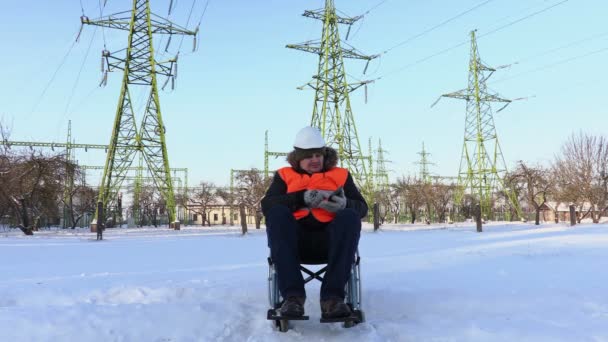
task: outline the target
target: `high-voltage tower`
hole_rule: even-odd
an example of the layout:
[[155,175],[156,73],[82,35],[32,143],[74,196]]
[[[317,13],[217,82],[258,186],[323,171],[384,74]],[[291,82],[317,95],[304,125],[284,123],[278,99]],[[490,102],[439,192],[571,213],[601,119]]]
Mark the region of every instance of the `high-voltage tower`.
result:
[[[176,207],[165,136],[166,130],[162,117],[158,92],[157,75],[165,76],[173,82],[176,76],[177,57],[159,63],[154,58],[153,34],[165,34],[171,37],[175,35],[196,35],[198,30],[192,31],[175,24],[151,13],[149,0],[133,0],[132,10],[93,20],[83,16],[80,21],[85,24],[129,31],[128,47],[113,54],[104,49],[102,56],[105,71],[102,83],[105,83],[108,71],[123,70],[123,80],[114,123],[99,193],[99,201],[103,202],[106,213],[118,210],[117,205],[118,192],[129,168],[136,154],[141,154],[154,181],[155,186],[166,203],[169,222],[174,223]],[[139,131],[137,128],[131,92],[136,86],[150,89]]]
[[440,97],[447,97],[466,100],[466,113],[464,142],[458,176],[458,182],[459,190],[456,197],[456,203],[461,203],[465,192],[471,194],[479,203],[482,215],[489,219],[492,213],[493,197],[498,191],[504,191],[517,213],[521,218],[521,211],[513,193],[504,186],[504,176],[507,171],[503,155],[500,147],[493,117],[491,102],[505,103],[498,111],[503,110],[511,101],[489,91],[486,85],[487,80],[497,70],[484,64],[480,59],[474,29],[471,33],[471,45],[468,84],[468,88],[456,92],[445,94]]
[[428,157],[432,154],[426,152],[425,146],[423,141],[422,146],[422,151],[417,153],[420,155],[420,160],[421,161],[417,162],[420,166],[420,180],[424,183],[426,184],[431,183],[432,179],[431,180],[431,175],[429,170],[429,166],[435,164],[431,162],[430,162]]
[[326,0],[324,8],[312,11],[308,10],[304,12],[303,16],[323,21],[322,38],[319,40],[309,41],[295,45],[287,45],[287,47],[319,55],[317,75],[307,85],[315,90],[315,96],[311,122],[311,126],[319,128],[327,144],[337,149],[341,165],[349,169],[356,181],[363,189],[364,193],[370,194],[373,184],[372,169],[364,163],[372,156],[364,156],[361,147],[350,102],[349,93],[371,81],[366,81],[355,83],[347,83],[344,62],[344,58],[359,59],[369,62],[378,56],[367,56],[350,47],[348,48],[342,47],[337,24],[343,24],[349,27],[363,17],[342,17],[337,15],[333,0]]
[[381,140],[379,138],[378,144],[378,148],[376,156],[376,163],[375,180],[376,190],[379,192],[385,192],[389,191],[389,180],[388,173],[386,167],[386,161],[383,153],[387,151],[382,148]]

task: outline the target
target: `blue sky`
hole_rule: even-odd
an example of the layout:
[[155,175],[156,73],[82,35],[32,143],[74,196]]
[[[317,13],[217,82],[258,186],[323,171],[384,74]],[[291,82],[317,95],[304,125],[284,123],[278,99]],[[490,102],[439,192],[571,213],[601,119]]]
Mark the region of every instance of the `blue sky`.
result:
[[[362,90],[351,94],[352,107],[363,148],[367,151],[368,139],[382,141],[392,178],[417,171],[422,142],[431,154],[432,173],[449,176],[457,175],[464,131],[465,102],[446,98],[430,109],[437,96],[467,87],[470,30],[478,29],[481,60],[491,66],[513,64],[490,78],[489,87],[505,98],[527,97],[495,115],[496,127],[508,168],[518,160],[548,164],[570,134],[580,131],[602,135],[608,123],[605,106],[608,46],[608,3],[600,0],[424,0],[351,1],[335,0],[339,10],[353,16],[372,10],[353,28],[348,42],[369,55],[388,51],[369,66],[367,74],[362,76],[364,64],[355,60],[346,62],[347,73],[359,79],[378,79],[369,87],[367,104]],[[190,186],[202,180],[228,185],[230,169],[263,168],[264,132],[269,131],[271,151],[289,151],[296,131],[310,122],[314,92],[295,88],[309,81],[316,72],[317,56],[285,48],[286,44],[320,38],[320,22],[300,16],[305,10],[323,7],[323,0],[298,0],[211,0],[201,23],[197,52],[191,54],[192,38],[185,38],[180,51],[179,72],[175,91],[161,91],[161,107],[166,125],[171,167],[189,167]],[[99,0],[60,1],[47,2],[4,2],[0,14],[0,30],[4,48],[0,58],[4,81],[0,85],[0,120],[11,128],[13,141],[65,141],[69,119],[77,143],[108,144],[120,90],[121,72],[111,73],[106,87],[97,87],[101,78],[100,55],[105,42],[111,52],[126,47],[127,33],[85,26],[78,43],[72,44],[80,27],[81,3],[85,14],[93,19],[99,16]],[[171,17],[176,23],[184,25],[193,0],[180,0]],[[104,153],[77,151],[77,157],[83,165],[103,165]],[[129,9],[129,1],[108,0],[104,15]],[[206,0],[195,1],[190,27],[200,20]],[[152,1],[153,12],[166,17],[169,1]],[[271,170],[284,165],[284,160],[271,160]],[[474,7],[475,9],[432,30],[436,26]],[[172,50],[177,51],[180,39],[173,39]],[[428,57],[461,43],[465,43],[433,57]],[[422,33],[418,38],[394,47]]]

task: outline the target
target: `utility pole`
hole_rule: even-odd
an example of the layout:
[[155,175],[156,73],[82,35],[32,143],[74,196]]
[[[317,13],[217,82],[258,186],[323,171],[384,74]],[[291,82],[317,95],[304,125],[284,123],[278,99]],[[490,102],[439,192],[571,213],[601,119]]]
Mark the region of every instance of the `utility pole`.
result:
[[350,27],[363,16],[343,17],[337,15],[334,0],[325,0],[324,8],[312,11],[308,10],[304,12],[303,16],[319,20],[323,23],[321,40],[309,41],[299,44],[287,45],[287,47],[315,54],[319,56],[317,73],[307,85],[315,91],[314,105],[312,113],[311,126],[319,128],[327,144],[337,150],[341,166],[348,168],[368,199],[372,198],[371,193],[373,181],[372,176],[372,170],[364,163],[372,156],[364,156],[357,131],[349,97],[349,93],[362,86],[365,86],[372,81],[365,81],[357,83],[348,83],[346,77],[344,58],[364,60],[368,63],[378,55],[368,56],[363,54],[351,47],[342,47],[338,27],[340,23]]
[[491,107],[492,102],[505,103],[497,112],[503,110],[512,100],[506,99],[490,92],[486,85],[486,81],[497,70],[485,65],[480,59],[474,29],[471,33],[471,45],[468,84],[467,88],[459,91],[442,95],[433,105],[437,103],[441,97],[447,97],[466,100],[466,112],[464,140],[458,178],[459,189],[456,196],[456,203],[461,203],[465,192],[471,194],[480,205],[481,215],[485,218],[490,218],[492,214],[493,200],[493,195],[502,189],[520,217],[522,216],[518,203],[512,191],[505,188],[504,179],[507,169],[498,139]]
[[[85,16],[80,17],[82,24],[92,25],[129,31],[128,44],[125,56],[121,57],[104,49],[102,53],[102,70],[104,74],[102,84],[107,80],[107,71],[123,70],[123,79],[110,142],[99,192],[99,199],[103,204],[106,216],[110,217],[109,213],[117,210],[117,200],[120,187],[127,173],[127,169],[132,163],[135,155],[141,153],[161,197],[165,200],[170,224],[174,226],[176,207],[165,136],[166,128],[163,122],[158,92],[157,75],[166,76],[168,81],[174,82],[177,69],[177,56],[164,62],[157,62],[154,57],[153,34],[166,34],[170,38],[174,35],[197,35],[198,29],[191,31],[158,16],[151,17],[150,0],[133,0],[132,10],[93,20]],[[139,131],[137,128],[131,93],[136,87],[144,87],[150,91]],[[117,213],[120,220],[123,214]]]

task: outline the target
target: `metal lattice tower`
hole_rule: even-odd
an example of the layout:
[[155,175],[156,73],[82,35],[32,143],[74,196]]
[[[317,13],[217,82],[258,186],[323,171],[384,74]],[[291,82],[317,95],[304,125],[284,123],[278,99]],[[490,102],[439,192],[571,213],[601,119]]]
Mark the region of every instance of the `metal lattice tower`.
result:
[[265,134],[265,140],[264,161],[264,175],[266,178],[270,177],[269,170],[269,158],[270,156],[274,156],[275,158],[281,156],[286,156],[289,154],[286,152],[275,152],[269,151],[268,146],[269,146],[268,141],[268,132],[266,129]]
[[425,183],[431,183],[432,181],[429,169],[429,166],[435,164],[430,162],[428,156],[432,155],[426,151],[425,146],[423,141],[422,146],[422,151],[417,153],[422,157],[420,157],[420,161],[418,163],[420,166],[420,174],[421,180]]
[[507,169],[498,139],[491,107],[492,101],[506,104],[497,111],[505,108],[511,101],[489,91],[486,85],[486,80],[497,70],[484,64],[480,59],[474,29],[471,33],[471,46],[468,81],[468,88],[452,93],[441,95],[447,97],[466,100],[466,115],[464,141],[458,177],[458,183],[460,190],[456,197],[456,202],[460,204],[465,191],[474,196],[480,205],[482,214],[487,218],[491,218],[493,199],[493,195],[499,191],[504,190],[517,212],[521,216],[519,206],[512,192],[505,188],[503,179]]
[[75,171],[73,167],[75,163],[74,153],[70,146],[72,142],[71,119],[68,122],[68,129],[66,143],[66,154],[65,158],[66,162],[65,164],[66,170],[66,178],[64,186],[64,192],[63,196],[64,200],[63,209],[63,228],[68,228],[71,224],[71,215],[68,214],[72,207],[73,202],[72,194],[74,187],[74,173]]
[[387,170],[385,165],[386,161],[384,157],[384,152],[386,152],[382,147],[380,138],[378,142],[378,147],[376,161],[375,184],[378,191],[383,192],[388,191],[389,187],[389,179]]
[[324,8],[311,11],[305,11],[303,16],[323,21],[322,37],[320,40],[310,41],[295,45],[287,45],[287,47],[319,55],[318,66],[318,72],[307,85],[315,91],[314,103],[311,122],[311,126],[319,128],[328,145],[336,148],[340,159],[340,165],[349,169],[358,185],[362,187],[364,192],[368,194],[373,187],[372,170],[364,163],[372,156],[364,156],[359,139],[350,102],[349,93],[371,81],[366,81],[355,83],[347,83],[344,62],[344,58],[359,59],[369,62],[378,56],[367,56],[350,47],[342,47],[337,24],[342,24],[350,26],[363,17],[341,17],[337,15],[333,0],[326,0]]
[[[103,65],[107,66],[102,83],[106,80],[108,71],[123,70],[123,80],[103,175],[99,191],[99,201],[103,202],[106,214],[117,210],[117,200],[119,189],[136,154],[141,154],[154,181],[155,186],[166,203],[169,221],[174,223],[176,207],[165,137],[166,128],[163,123],[158,92],[157,75],[165,76],[173,82],[176,74],[177,57],[161,63],[154,59],[153,34],[180,35],[196,35],[198,30],[190,31],[151,13],[149,0],[133,0],[133,10],[93,20],[83,16],[81,20],[83,24],[93,25],[129,31],[128,44],[125,57],[117,57],[118,53],[111,53],[105,49],[102,53]],[[150,91],[139,131],[137,128],[131,92],[139,87],[145,87],[144,91]],[[114,214],[122,216],[120,212]]]

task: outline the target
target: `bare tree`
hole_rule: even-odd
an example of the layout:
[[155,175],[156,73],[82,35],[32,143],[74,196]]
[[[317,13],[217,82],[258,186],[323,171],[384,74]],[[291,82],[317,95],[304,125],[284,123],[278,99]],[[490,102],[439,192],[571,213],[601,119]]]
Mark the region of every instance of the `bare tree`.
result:
[[388,197],[388,201],[386,204],[387,210],[390,214],[392,218],[392,223],[398,223],[399,218],[401,214],[401,212],[403,205],[404,199],[396,184],[391,184],[390,189],[390,194]]
[[587,211],[579,217],[579,221],[590,214],[594,223],[599,223],[599,217],[607,210],[608,195],[606,184],[608,177],[607,167],[608,159],[608,140],[602,136],[593,136],[580,133],[573,134],[570,138],[562,147],[561,155],[556,157],[553,165],[557,175],[558,185],[562,190],[564,195],[573,203],[578,203],[581,210],[584,202],[589,204]]
[[[158,227],[159,223],[159,216],[165,214],[166,204],[154,186],[148,185],[141,186],[139,197],[139,221],[138,223],[140,227],[151,224],[155,227]],[[131,209],[134,209],[132,205]]]
[[379,217],[378,217],[380,224],[384,224],[386,218],[390,211],[392,194],[390,189],[386,189],[379,191],[375,191],[373,196],[374,202],[379,204],[381,210],[379,210]]
[[64,159],[61,155],[47,156],[33,150],[30,154],[20,153],[8,154],[4,152],[0,159],[0,202],[3,208],[2,212],[12,218],[26,228],[31,225],[32,229],[36,230],[44,220],[47,224],[59,222],[59,209],[65,176]]
[[394,185],[395,191],[401,196],[405,199],[404,203],[410,214],[411,221],[412,225],[416,221],[417,215],[425,200],[422,190],[422,182],[415,177],[407,176],[408,177],[403,176],[397,179]]
[[220,199],[226,204],[230,207],[230,214],[229,221],[228,221],[230,225],[234,225],[234,215],[238,206],[237,202],[238,194],[228,189],[220,188],[217,191],[217,195],[219,199]]
[[272,179],[269,177],[265,177],[260,170],[253,168],[244,172],[239,172],[236,177],[237,187],[236,193],[238,202],[243,203],[249,212],[250,213],[255,215],[255,225],[258,230],[261,225],[262,214],[261,211],[261,200],[264,196],[266,191],[269,186]]
[[209,217],[212,206],[218,204],[219,196],[218,196],[216,187],[214,183],[210,182],[201,181],[199,185],[194,192],[190,198],[189,203],[187,206],[190,210],[202,216],[202,225],[204,226],[206,221],[209,227],[211,226],[211,222]]
[[67,194],[67,199],[65,196],[62,201],[66,208],[72,230],[74,229],[85,215],[94,215],[95,211],[96,200],[98,196],[98,191],[84,184],[76,184]]
[[542,207],[547,201],[553,187],[552,181],[548,170],[539,165],[535,166],[526,165],[523,161],[519,161],[518,167],[511,173],[510,178],[516,183],[520,185],[517,187],[523,189],[522,194],[528,205],[534,209],[535,213],[535,225],[540,225],[540,212]]
[[439,222],[445,222],[447,218],[447,214],[451,205],[453,204],[453,200],[456,189],[456,184],[444,184],[437,180],[432,184],[424,189],[428,192],[425,195],[425,196],[430,204],[429,208],[432,207],[436,214]]
[[64,161],[64,172],[63,176],[66,177],[62,180],[64,188],[61,199],[64,209],[64,214],[68,217],[64,217],[71,228],[75,229],[81,219],[86,215],[93,215],[96,209],[96,200],[99,192],[86,185],[85,175],[74,162]]

